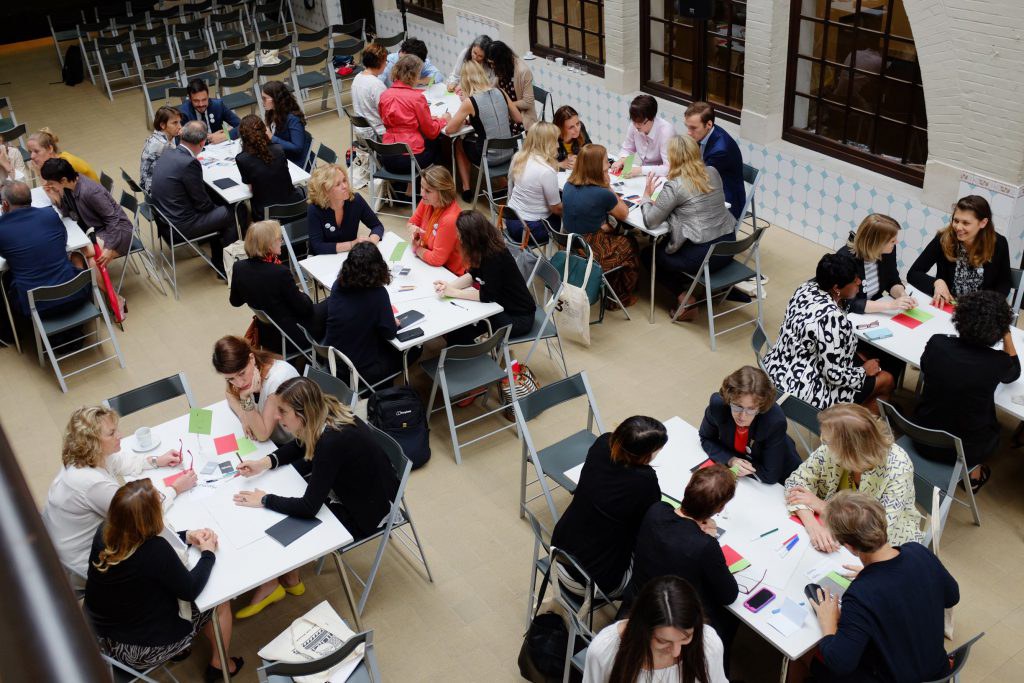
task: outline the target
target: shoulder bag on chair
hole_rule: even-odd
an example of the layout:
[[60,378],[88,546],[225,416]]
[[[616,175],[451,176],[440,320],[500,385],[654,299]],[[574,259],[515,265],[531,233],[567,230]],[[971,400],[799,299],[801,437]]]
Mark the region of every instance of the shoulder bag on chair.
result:
[[557,252],[551,259],[552,264],[562,271],[563,283],[554,315],[559,332],[587,346],[590,346],[590,307],[600,295],[601,273],[600,265],[595,263],[592,254],[586,259],[572,253],[572,239],[583,239],[574,233],[570,233],[565,252]]
[[[355,635],[326,599],[297,620],[257,653],[262,658],[273,662],[303,663],[326,657],[337,650],[349,639]],[[330,671],[293,678],[298,683],[326,683],[333,680],[346,680],[363,658],[364,646],[360,645],[351,655]]]

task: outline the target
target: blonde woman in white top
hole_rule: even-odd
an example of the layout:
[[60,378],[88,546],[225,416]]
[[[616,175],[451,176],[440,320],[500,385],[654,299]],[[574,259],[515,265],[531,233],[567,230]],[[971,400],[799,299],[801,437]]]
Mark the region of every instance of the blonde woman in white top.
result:
[[687,679],[699,683],[728,683],[723,664],[724,652],[722,641],[712,627],[704,623],[704,616],[699,597],[691,585],[680,577],[664,576],[649,581],[641,590],[631,608],[628,619],[607,625],[593,640],[588,648],[582,683],[681,683]]
[[522,148],[513,158],[508,175],[509,189],[508,207],[515,211],[520,220],[504,220],[510,235],[515,239],[521,239],[523,230],[522,222],[526,223],[534,240],[541,244],[548,240],[547,229],[541,221],[546,220],[555,230],[560,230],[563,210],[558,181],[558,168],[557,153],[561,129],[551,123],[538,121],[527,133]]
[[[88,567],[89,553],[96,530],[105,518],[112,498],[121,485],[117,478],[136,478],[148,469],[174,466],[182,462],[181,452],[169,450],[161,454],[140,454],[122,450],[117,412],[101,406],[88,406],[74,411],[65,430],[62,449],[63,468],[56,476],[49,489],[42,517],[62,563],[83,586]],[[177,495],[195,486],[197,478],[194,469],[177,478],[171,486],[160,486],[165,509],[171,505]]]

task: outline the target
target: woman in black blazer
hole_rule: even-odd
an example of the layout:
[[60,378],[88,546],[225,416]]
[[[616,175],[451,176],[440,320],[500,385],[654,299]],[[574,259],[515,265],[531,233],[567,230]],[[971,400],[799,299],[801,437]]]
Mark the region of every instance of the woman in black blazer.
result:
[[781,408],[775,403],[776,389],[765,372],[750,366],[744,366],[725,378],[719,392],[712,395],[699,431],[702,448],[713,461],[730,467],[740,476],[753,476],[765,484],[782,483],[801,463],[794,443],[787,433],[787,419]]
[[270,144],[267,128],[261,119],[254,115],[247,115],[242,120],[239,127],[242,151],[235,158],[242,181],[250,186],[253,195],[250,201],[252,212],[252,221],[264,220],[264,209],[268,206],[298,202],[304,198],[301,190],[293,186],[284,149],[279,144]]
[[[847,300],[848,311],[854,313],[871,313],[898,310],[906,310],[916,306],[917,302],[909,296],[899,275],[895,251],[900,228],[899,223],[889,216],[878,214],[870,214],[861,223],[855,233],[850,232],[849,243],[838,251],[850,256],[855,260],[861,284],[857,297]],[[891,296],[890,300],[879,300],[886,292]]]
[[[276,221],[260,221],[251,225],[245,237],[245,250],[248,258],[235,263],[233,267],[229,302],[235,307],[246,305],[264,312],[297,344],[305,344],[305,338],[298,326],[303,325],[317,339],[321,337],[326,311],[326,302],[315,304],[297,286],[289,268],[280,261],[282,242],[281,225]],[[281,336],[274,327],[256,321],[259,332],[259,346],[277,353],[281,352]]]
[[[932,296],[935,304],[951,303],[959,296],[979,290],[994,290],[1006,298],[1012,286],[1010,274],[1009,252],[1006,238],[996,232],[989,203],[981,196],[969,195],[957,201],[950,224],[935,236],[910,268],[907,278],[911,284]],[[927,274],[934,265],[936,270],[934,278]]]

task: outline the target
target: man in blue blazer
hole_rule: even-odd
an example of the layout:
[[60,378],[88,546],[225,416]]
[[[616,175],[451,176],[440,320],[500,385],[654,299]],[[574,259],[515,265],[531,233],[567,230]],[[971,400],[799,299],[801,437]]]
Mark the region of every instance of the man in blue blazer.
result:
[[[37,287],[59,285],[72,279],[82,271],[73,266],[67,255],[67,229],[53,207],[36,208],[31,206],[31,191],[24,182],[7,183],[0,192],[0,204],[4,213],[0,218],[0,255],[7,260],[13,291],[17,298],[20,310],[26,316],[30,315],[28,292]],[[77,305],[91,296],[91,290],[87,289],[71,297],[61,300],[39,302],[37,308],[43,318],[68,305]]]
[[223,128],[225,122],[230,128],[230,138],[235,140],[238,136],[239,117],[230,109],[226,107],[221,99],[210,98],[208,86],[203,79],[194,79],[188,83],[188,98],[178,108],[181,114],[181,124],[183,125],[190,121],[200,120],[206,124],[210,132],[207,142],[213,144],[225,141],[229,136],[224,133]]
[[734,139],[722,128],[715,126],[715,110],[708,102],[695,102],[685,110],[684,119],[688,134],[699,143],[705,165],[715,167],[722,179],[725,199],[730,205],[730,211],[734,217],[739,218],[746,201],[746,192],[743,177],[743,162],[740,150]]

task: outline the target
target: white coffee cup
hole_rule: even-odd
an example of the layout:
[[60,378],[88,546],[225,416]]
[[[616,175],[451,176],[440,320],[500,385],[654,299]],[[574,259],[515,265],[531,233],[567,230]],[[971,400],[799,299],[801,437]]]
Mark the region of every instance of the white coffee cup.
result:
[[555,59],[555,63],[559,66],[563,66],[565,60],[561,57],[556,57]]
[[536,56],[532,53],[532,51],[527,51],[524,55],[525,60],[526,59],[532,59]]
[[137,444],[140,449],[147,449],[151,447],[153,442],[151,430],[147,427],[141,427],[135,432],[135,436]]

